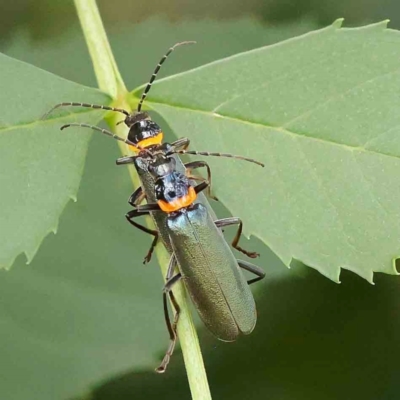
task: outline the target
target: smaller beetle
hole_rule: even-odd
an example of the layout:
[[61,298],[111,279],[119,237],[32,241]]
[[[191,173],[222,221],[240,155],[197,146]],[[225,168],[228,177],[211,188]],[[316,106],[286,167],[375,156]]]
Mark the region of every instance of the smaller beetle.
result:
[[[149,162],[148,169],[155,179],[155,191],[157,203],[140,206],[130,212],[131,219],[154,212],[163,212],[167,214],[166,227],[173,250],[167,273],[163,296],[165,314],[171,341],[163,361],[156,370],[159,374],[164,372],[172,355],[177,338],[176,330],[180,309],[172,292],[173,284],[182,279],[201,318],[209,330],[219,339],[225,341],[235,341],[240,334],[250,334],[254,329],[257,317],[254,299],[248,285],[265,277],[264,271],[255,265],[242,260],[237,260],[225,239],[220,228],[232,225],[240,225],[231,246],[252,258],[258,257],[258,253],[245,251],[238,244],[242,231],[242,221],[235,217],[216,220],[212,219],[206,207],[200,203],[194,203],[198,194],[208,186],[207,180],[194,187],[186,176],[176,171],[174,158],[160,154],[155,156]],[[176,312],[173,324],[169,320],[166,295],[169,294]],[[247,283],[239,268],[255,273],[256,277]],[[176,265],[180,272],[174,275]]]

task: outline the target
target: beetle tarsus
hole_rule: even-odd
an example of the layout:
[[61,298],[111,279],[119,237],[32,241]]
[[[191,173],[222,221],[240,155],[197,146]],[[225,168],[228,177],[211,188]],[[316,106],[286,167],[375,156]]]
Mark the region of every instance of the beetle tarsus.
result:
[[[173,306],[175,310],[175,314],[173,323],[171,325],[168,313],[167,296],[167,292],[164,290],[163,297],[164,312],[168,330],[170,335],[170,342],[168,348],[164,357],[159,367],[155,371],[158,373],[164,373],[170,361],[172,355],[174,351],[175,345],[177,341],[178,336],[176,331],[180,313],[180,308],[174,296],[172,291],[169,290],[168,293]],[[173,279],[171,276],[173,272],[173,268],[174,262],[172,257],[168,270],[166,278],[167,278],[167,282]]]
[[150,262],[152,257],[152,256],[151,252],[150,254],[148,254],[144,257],[143,264],[146,264]]
[[244,254],[250,258],[256,258],[260,256],[260,254],[256,252],[254,252],[248,251],[239,246],[236,245],[234,248]]

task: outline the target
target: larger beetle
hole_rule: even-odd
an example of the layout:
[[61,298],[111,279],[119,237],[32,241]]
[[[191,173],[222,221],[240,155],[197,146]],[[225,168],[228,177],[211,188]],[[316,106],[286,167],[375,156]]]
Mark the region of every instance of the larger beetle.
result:
[[[196,201],[198,196],[208,185],[207,180],[194,186],[186,176],[176,170],[175,159],[159,153],[155,158],[153,154],[147,162],[148,169],[155,179],[155,188],[156,203],[139,206],[130,213],[131,219],[150,213],[160,213],[166,216],[165,225],[173,251],[166,276],[163,298],[167,324],[170,335],[170,345],[162,362],[156,371],[161,373],[165,371],[174,349],[177,337],[176,330],[180,309],[173,295],[172,288],[175,283],[182,279],[201,318],[209,330],[219,339],[225,341],[235,341],[240,334],[250,334],[254,328],[257,317],[254,299],[248,285],[264,278],[265,274],[263,270],[252,264],[236,258],[221,232],[221,228],[231,225],[238,225],[238,230],[231,246],[252,258],[259,256],[254,252],[248,252],[238,245],[242,230],[242,221],[236,217],[221,219],[214,219],[203,204]],[[176,312],[173,324],[169,320],[166,296],[168,292]],[[255,274],[257,277],[247,282],[239,268],[247,270]],[[180,272],[174,275],[176,265]],[[134,197],[141,195],[137,190]]]

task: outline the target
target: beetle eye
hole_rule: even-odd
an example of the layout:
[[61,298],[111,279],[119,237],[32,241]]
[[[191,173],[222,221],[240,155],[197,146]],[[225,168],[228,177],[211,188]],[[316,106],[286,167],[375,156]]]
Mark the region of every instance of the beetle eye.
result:
[[176,197],[176,192],[174,191],[169,191],[168,194],[168,196],[172,198]]

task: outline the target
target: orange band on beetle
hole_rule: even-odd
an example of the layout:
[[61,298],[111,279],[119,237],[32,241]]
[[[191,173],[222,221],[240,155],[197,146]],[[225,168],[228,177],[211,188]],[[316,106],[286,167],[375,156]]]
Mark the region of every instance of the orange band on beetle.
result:
[[190,186],[189,189],[188,194],[172,202],[168,202],[161,200],[157,202],[160,207],[162,211],[169,213],[173,212],[190,205],[194,202],[197,197],[197,195],[193,187]]
[[159,132],[156,136],[147,138],[142,140],[137,144],[141,148],[136,147],[135,145],[129,144],[130,149],[135,152],[139,152],[141,149],[149,147],[153,145],[159,145],[162,143],[163,139],[163,132]]

